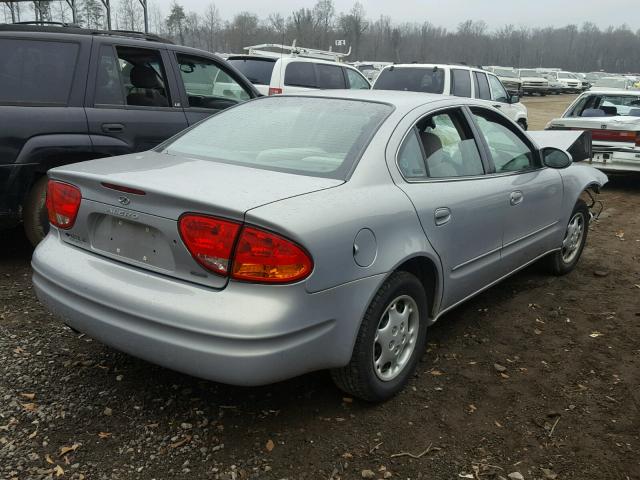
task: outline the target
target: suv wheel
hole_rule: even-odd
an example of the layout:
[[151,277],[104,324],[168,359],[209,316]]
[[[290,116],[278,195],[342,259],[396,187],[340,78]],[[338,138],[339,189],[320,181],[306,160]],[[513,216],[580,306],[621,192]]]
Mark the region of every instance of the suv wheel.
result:
[[45,205],[48,177],[45,175],[35,182],[27,196],[23,208],[23,214],[24,230],[28,239],[34,247],[45,237],[49,230],[49,223],[47,210]]

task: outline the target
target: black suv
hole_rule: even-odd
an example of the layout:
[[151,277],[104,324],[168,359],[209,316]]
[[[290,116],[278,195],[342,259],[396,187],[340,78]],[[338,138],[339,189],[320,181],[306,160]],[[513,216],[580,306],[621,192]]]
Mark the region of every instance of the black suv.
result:
[[214,113],[259,95],[254,86],[238,71],[219,57],[204,51],[175,45],[158,37],[131,32],[100,31],[64,26],[15,25],[0,25],[0,228],[10,227],[23,220],[27,237],[34,245],[42,239],[48,230],[48,220],[44,202],[46,191],[46,171],[52,167],[85,160],[148,150],[185,128]]

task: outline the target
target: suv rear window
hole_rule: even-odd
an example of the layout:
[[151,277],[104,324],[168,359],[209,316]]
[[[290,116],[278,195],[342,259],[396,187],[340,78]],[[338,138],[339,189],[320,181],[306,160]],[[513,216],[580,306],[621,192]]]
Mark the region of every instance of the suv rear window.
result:
[[409,91],[442,94],[444,90],[444,70],[435,68],[391,67],[382,71],[374,84],[373,89],[382,90],[392,90]]
[[276,61],[272,59],[260,59],[237,57],[231,57],[227,61],[240,71],[248,80],[254,84],[265,85],[270,85],[273,69]]
[[181,154],[210,161],[319,177],[345,179],[354,164],[358,159],[380,125],[393,109],[390,105],[374,102],[324,98],[273,96],[245,103],[217,114],[187,131],[165,147],[164,153]]
[[292,62],[287,65],[285,73],[285,85],[310,88],[317,88],[316,76],[315,71],[314,64],[310,62]]
[[0,39],[0,103],[11,104],[27,104],[61,106],[67,105],[69,95],[71,88],[79,47],[77,43],[10,39]]

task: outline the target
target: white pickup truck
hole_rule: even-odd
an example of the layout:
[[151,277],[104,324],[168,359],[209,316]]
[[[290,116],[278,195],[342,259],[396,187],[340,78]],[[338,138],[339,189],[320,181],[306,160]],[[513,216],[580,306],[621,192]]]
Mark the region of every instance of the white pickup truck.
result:
[[640,91],[611,90],[588,91],[582,94],[571,104],[561,117],[553,120],[547,124],[546,129],[551,130],[587,130],[591,132],[593,145],[593,154],[590,163],[603,171],[640,172]]

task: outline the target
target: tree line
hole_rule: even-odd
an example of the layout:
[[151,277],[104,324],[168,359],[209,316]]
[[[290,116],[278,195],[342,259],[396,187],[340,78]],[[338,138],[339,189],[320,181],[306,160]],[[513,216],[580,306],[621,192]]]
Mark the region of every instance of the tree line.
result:
[[[211,3],[201,12],[190,12],[174,0],[165,14],[156,3],[149,1],[149,15],[151,31],[178,43],[215,52],[242,53],[245,46],[261,43],[292,43],[295,39],[298,45],[313,48],[342,50],[346,47],[335,47],[335,40],[344,40],[352,50],[349,60],[401,62],[463,63],[471,65],[498,65],[520,67],[553,67],[576,71],[640,72],[640,30],[634,31],[626,25],[601,29],[594,23],[543,28],[508,25],[492,30],[484,21],[465,20],[453,30],[437,26],[428,21],[399,23],[386,16],[373,19],[368,17],[362,4],[357,0],[347,12],[337,12],[333,0],[318,0],[311,8],[301,8],[286,16],[276,12],[262,18],[249,11],[240,12],[229,19],[222,18],[215,3]],[[128,30],[143,30],[141,4],[136,0],[112,0],[112,28]],[[50,2],[34,2],[20,6],[19,15],[31,20],[37,8],[43,20],[71,22],[71,13],[66,2],[62,0]],[[100,0],[78,0],[78,24],[92,28],[105,28],[106,20]],[[5,22],[11,18],[4,5]]]

